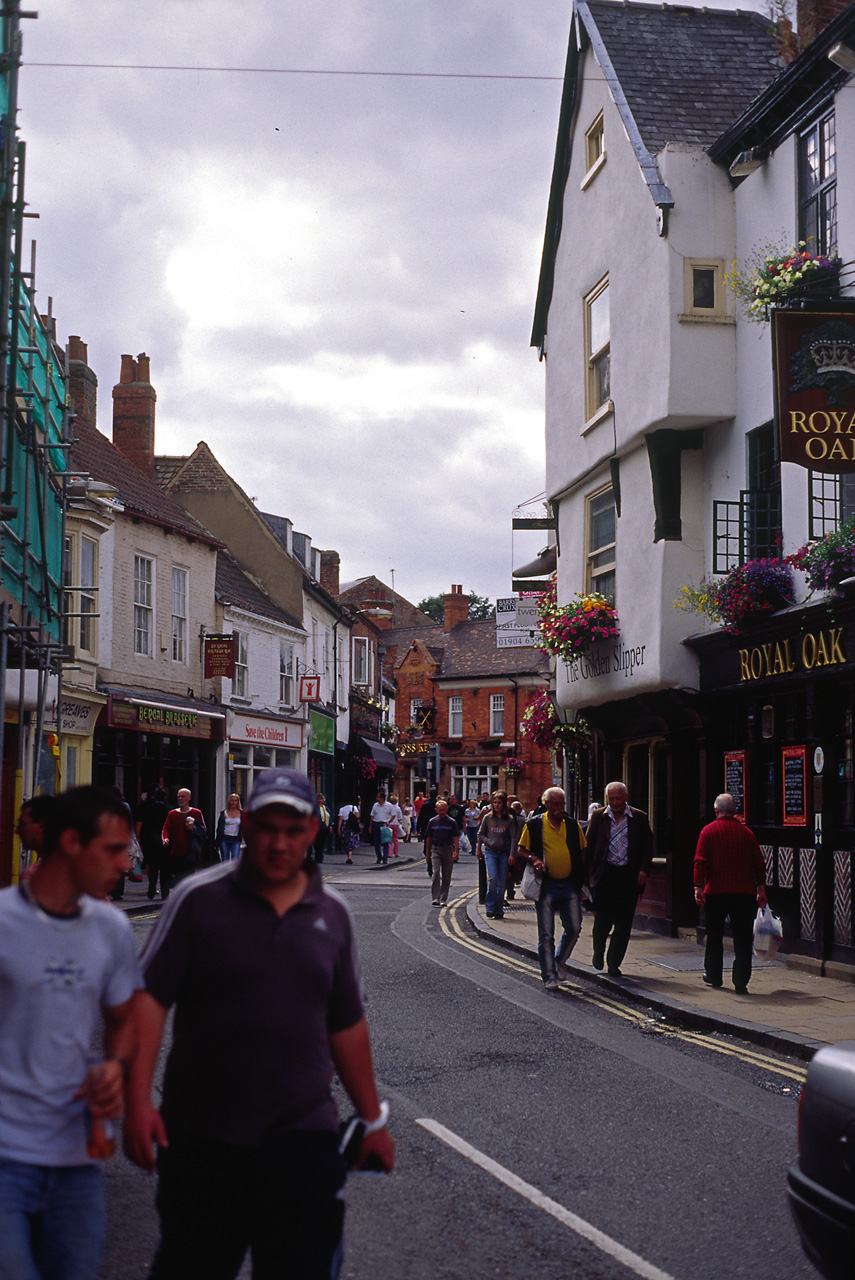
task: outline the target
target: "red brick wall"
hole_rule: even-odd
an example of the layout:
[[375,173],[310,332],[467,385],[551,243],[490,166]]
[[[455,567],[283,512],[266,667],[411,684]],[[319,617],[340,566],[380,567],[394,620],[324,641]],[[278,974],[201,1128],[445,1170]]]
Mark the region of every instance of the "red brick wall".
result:
[[153,476],[154,464],[155,417],[156,392],[149,380],[149,357],[142,353],[135,362],[130,355],[122,354],[120,379],[113,389],[113,442],[123,455],[149,477]]

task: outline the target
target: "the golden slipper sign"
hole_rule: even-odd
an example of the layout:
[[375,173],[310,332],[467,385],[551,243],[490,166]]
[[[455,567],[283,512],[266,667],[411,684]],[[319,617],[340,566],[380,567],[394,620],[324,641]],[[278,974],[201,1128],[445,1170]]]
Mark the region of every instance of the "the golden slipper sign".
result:
[[822,309],[795,311],[775,308],[772,312],[772,333],[777,419],[781,460],[822,472],[840,473],[855,472],[855,313],[849,303],[836,308],[823,305]]

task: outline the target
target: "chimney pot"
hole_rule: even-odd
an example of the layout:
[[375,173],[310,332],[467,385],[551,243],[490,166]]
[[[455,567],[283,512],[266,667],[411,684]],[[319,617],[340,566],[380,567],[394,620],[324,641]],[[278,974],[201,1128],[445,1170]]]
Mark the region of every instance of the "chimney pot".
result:
[[88,361],[88,351],[87,344],[83,342],[79,336],[75,335],[70,335],[68,341],[68,352],[70,360],[77,360],[87,364]]

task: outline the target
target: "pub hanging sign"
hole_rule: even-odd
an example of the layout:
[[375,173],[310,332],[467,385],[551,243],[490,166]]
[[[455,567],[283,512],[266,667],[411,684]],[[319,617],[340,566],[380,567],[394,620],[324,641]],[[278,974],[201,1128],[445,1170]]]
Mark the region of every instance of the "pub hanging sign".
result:
[[855,472],[855,313],[850,304],[849,308],[804,310],[773,309],[771,317],[776,416],[781,461],[791,462],[818,472],[843,473]]

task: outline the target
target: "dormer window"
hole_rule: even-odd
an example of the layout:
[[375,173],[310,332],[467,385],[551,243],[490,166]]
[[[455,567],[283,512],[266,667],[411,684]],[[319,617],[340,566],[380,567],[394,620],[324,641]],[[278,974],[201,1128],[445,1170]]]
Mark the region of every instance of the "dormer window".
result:
[[586,171],[581,183],[581,189],[585,189],[605,162],[606,156],[604,137],[604,127],[603,114],[601,110],[585,134],[585,159]]

